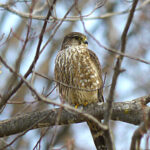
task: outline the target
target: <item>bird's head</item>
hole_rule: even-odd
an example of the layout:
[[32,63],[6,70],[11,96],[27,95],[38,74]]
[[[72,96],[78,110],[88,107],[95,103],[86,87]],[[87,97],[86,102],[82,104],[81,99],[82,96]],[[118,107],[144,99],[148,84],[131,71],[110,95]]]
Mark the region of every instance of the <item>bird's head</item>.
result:
[[70,46],[77,46],[81,45],[82,47],[82,45],[86,47],[87,47],[88,43],[87,38],[84,34],[77,32],[72,32],[70,33],[64,37],[63,43],[62,44],[62,48],[60,49],[64,49]]

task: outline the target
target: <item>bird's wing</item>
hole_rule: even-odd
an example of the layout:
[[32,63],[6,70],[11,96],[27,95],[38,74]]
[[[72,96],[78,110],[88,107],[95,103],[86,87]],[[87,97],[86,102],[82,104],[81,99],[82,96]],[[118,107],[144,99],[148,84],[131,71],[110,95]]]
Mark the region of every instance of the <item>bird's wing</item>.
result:
[[88,49],[90,56],[91,59],[94,63],[98,71],[100,79],[101,79],[101,83],[102,83],[101,89],[98,90],[98,96],[99,94],[98,98],[99,96],[99,101],[104,101],[103,94],[103,85],[104,87],[103,82],[102,75],[101,66],[98,58],[95,53],[91,50]]

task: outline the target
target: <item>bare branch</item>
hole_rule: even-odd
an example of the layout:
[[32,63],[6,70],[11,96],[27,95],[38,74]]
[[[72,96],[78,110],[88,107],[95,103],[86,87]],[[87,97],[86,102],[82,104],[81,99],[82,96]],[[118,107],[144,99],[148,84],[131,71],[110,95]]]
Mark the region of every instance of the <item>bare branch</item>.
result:
[[[25,114],[16,116],[16,117],[6,120],[1,121],[0,124],[0,137],[7,136],[25,131],[25,130],[33,128],[37,128],[53,126],[57,123],[56,122],[57,116],[61,108],[57,108],[57,109],[46,110],[42,111],[32,112]],[[112,114],[111,119],[125,122],[137,125],[141,123],[144,119],[147,114],[149,113],[150,109],[148,106],[145,106],[143,110],[143,103],[144,105],[150,102],[150,95],[147,96],[138,98],[131,101],[113,103],[112,108]],[[67,124],[83,122],[87,120],[86,116],[82,115],[81,114],[76,112],[76,108],[74,112],[69,110],[67,105],[57,104],[62,106],[68,109],[63,109],[60,116],[59,125],[67,125]],[[102,119],[103,119],[104,113],[105,113],[106,103],[99,105],[96,104],[92,105],[88,105],[88,106],[84,108],[84,113],[88,115],[89,114],[97,118]],[[46,101],[51,101],[48,99],[46,99]],[[44,118],[43,121],[39,119]],[[73,108],[71,107],[69,106],[69,108]]]
[[[53,5],[52,5],[48,12],[47,16],[43,25],[43,27],[40,34],[39,39],[39,40],[35,56],[33,61],[26,73],[25,72],[24,78],[27,78],[28,76],[32,71],[32,70],[34,67],[39,57],[40,51],[41,46],[45,30],[46,30],[47,22],[47,21],[49,18],[51,14],[51,12],[53,9]],[[13,90],[8,93],[6,94],[8,95],[4,95],[0,103],[0,109],[6,104],[8,100],[20,87],[23,83],[22,79],[13,89]],[[53,4],[57,3],[56,2],[56,0],[54,0]]]
[[[123,56],[120,55],[117,59],[117,61],[115,67],[115,71],[113,75],[111,88],[110,91],[109,96],[107,102],[107,106],[104,122],[106,124],[108,124],[111,113],[111,109],[112,101],[114,97],[114,93],[117,82],[118,77],[120,73],[122,61],[123,61]],[[121,41],[121,52],[124,53],[126,49],[125,50],[126,46],[126,41],[128,30],[131,24],[135,11],[136,5],[137,7],[138,0],[134,0],[136,1],[133,1],[132,7],[129,15],[128,18],[126,25],[122,34]]]
[[144,134],[148,133],[147,132],[150,128],[150,111],[149,111],[146,117],[146,121],[145,119],[141,124],[135,131],[133,135],[131,145],[130,150],[140,150],[140,146],[141,140]]
[[[117,12],[112,12],[104,14],[100,16],[92,17],[85,17],[90,15],[88,14],[83,16],[83,19],[86,20],[104,19],[110,17],[112,17],[118,15],[122,15],[130,12],[129,11],[128,9],[123,11]],[[19,16],[23,18],[29,18],[30,16],[30,14],[28,13],[18,11],[10,7],[9,4],[6,4],[0,3],[0,7],[5,9],[10,12]],[[70,21],[68,22],[72,21],[70,22],[78,21],[80,20],[80,16],[74,16],[70,17],[65,18],[64,22],[65,21]],[[150,3],[150,0],[147,0],[143,2],[136,10],[137,11],[142,9],[147,5]],[[45,16],[35,15],[32,14],[32,18],[38,20],[45,20]],[[63,18],[58,18],[50,17],[50,20],[55,20],[55,19],[59,21],[63,20],[61,19]]]
[[[118,50],[111,48],[108,47],[103,45],[98,41],[90,34],[88,32],[88,36],[89,34],[95,41],[99,46],[112,53],[132,59],[143,63],[148,64],[150,65],[150,62],[133,56],[126,54],[122,52],[119,52]],[[17,15],[19,15],[19,16],[24,18],[28,18],[32,17],[32,19],[44,20],[47,19],[43,16],[36,16],[26,13],[19,12],[15,10],[14,11],[11,7],[10,8],[8,4],[1,4],[0,2],[0,7],[2,7]],[[124,10],[126,11],[112,13],[108,13],[98,17],[90,17],[86,18],[85,16],[89,16],[91,14],[85,15],[83,16],[83,20],[101,19],[103,19],[108,17],[110,17],[122,14],[127,13],[130,11],[128,10]],[[50,17],[49,21],[50,20],[55,20],[63,22],[64,21],[76,21],[80,20],[80,16],[71,16],[73,17],[68,17],[58,18]],[[138,10],[139,10],[146,6],[146,5],[150,3],[150,0],[146,0],[148,1],[144,1],[139,8],[135,9]],[[47,44],[52,38],[50,37],[48,41],[45,45],[47,45]],[[45,47],[44,45],[42,49]]]
[[[115,71],[112,79],[112,83],[108,99],[107,98],[106,109],[104,119],[104,124],[105,124],[109,127],[109,121],[111,117],[112,113],[112,106],[114,95],[114,93],[118,77],[120,73],[121,64],[123,59],[123,56],[120,55],[117,59],[116,65],[115,67]],[[135,0],[133,3],[131,10],[129,14],[128,19],[126,25],[122,34],[121,43],[121,52],[124,53],[125,53],[126,41],[127,33],[129,28],[132,21],[136,6],[138,2],[138,0]],[[108,139],[105,141],[110,141],[106,143],[108,143],[109,149],[112,149],[111,132],[110,128],[107,129],[109,130],[105,131],[105,137]]]

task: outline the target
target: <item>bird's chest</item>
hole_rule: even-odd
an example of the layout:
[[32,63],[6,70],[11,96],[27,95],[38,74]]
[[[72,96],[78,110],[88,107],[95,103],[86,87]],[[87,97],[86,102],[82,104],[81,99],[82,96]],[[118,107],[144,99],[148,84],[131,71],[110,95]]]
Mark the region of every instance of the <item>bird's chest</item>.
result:
[[59,81],[61,76],[61,82],[65,83],[74,87],[74,88],[91,89],[97,89],[97,86],[99,86],[99,76],[96,67],[92,61],[91,62],[90,56],[87,50],[85,49],[79,49],[76,48],[72,49],[68,49],[63,52],[57,59],[58,71],[61,75],[60,74]]
[[90,59],[88,51],[80,49],[75,48],[73,49],[67,49],[63,54],[61,57],[61,60],[60,67],[63,66],[61,67],[66,67],[66,69],[69,68],[70,70],[73,69],[77,69],[79,70],[84,68],[82,67],[86,67],[85,66],[88,61],[88,64]]
[[74,78],[75,81],[78,77],[78,79],[87,73],[87,71],[86,71],[91,64],[90,62],[90,58],[88,52],[85,50],[77,50],[77,48],[73,48],[75,49],[68,49],[63,52],[57,59],[59,60],[57,60],[58,64],[57,62],[59,68],[62,73],[63,71],[63,75],[67,77],[65,78],[71,79],[69,78]]
[[[73,49],[69,49],[64,51],[59,55],[57,56],[56,61],[57,62],[56,65],[57,71],[56,69],[57,74],[55,74],[56,80],[60,81],[62,83],[66,85],[59,84],[59,90],[63,99],[67,100],[69,103],[76,104],[81,104],[92,101],[96,101],[98,100],[97,95],[97,90],[99,87],[99,77],[95,66],[90,58],[89,52],[85,50]],[[94,92],[93,89],[96,90]]]

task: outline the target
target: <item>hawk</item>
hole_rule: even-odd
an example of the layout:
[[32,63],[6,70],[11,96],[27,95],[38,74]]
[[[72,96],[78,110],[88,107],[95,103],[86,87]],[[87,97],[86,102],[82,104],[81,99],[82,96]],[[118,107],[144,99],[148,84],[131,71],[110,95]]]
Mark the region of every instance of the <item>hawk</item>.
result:
[[[101,69],[100,63],[97,57],[94,52],[88,49],[88,44],[86,36],[78,32],[71,32],[71,33],[65,36],[62,45],[61,49],[58,53],[56,57],[54,74],[57,84],[59,91],[60,97],[65,101],[71,105],[76,105],[74,106],[82,105],[86,106],[85,105],[98,102],[103,102],[103,83]],[[104,138],[98,134],[97,127],[96,129],[92,123],[93,122],[88,121],[88,124],[92,134],[95,139],[94,140],[96,146],[98,150],[100,150],[104,149]]]

